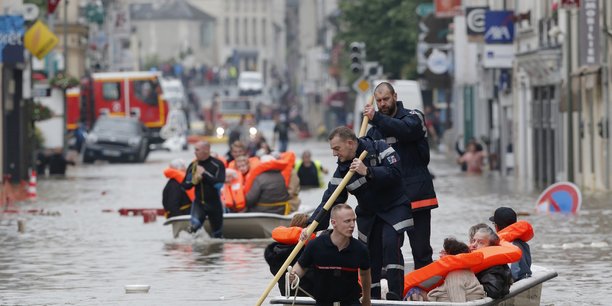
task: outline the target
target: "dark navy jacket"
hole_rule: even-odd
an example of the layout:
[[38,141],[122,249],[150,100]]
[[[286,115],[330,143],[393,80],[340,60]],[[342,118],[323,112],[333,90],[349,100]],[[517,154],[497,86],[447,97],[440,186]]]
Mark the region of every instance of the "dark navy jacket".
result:
[[[195,161],[190,164],[186,171],[186,175],[182,185],[186,190],[190,189],[193,185],[195,189],[195,196],[194,203],[200,203],[204,205],[209,204],[209,208],[216,209],[222,209],[222,205],[219,191],[216,187],[217,184],[223,184],[225,181],[225,167],[221,161],[211,156],[207,159],[203,161]],[[193,184],[192,179],[193,169],[196,165],[196,163],[204,168],[201,181],[196,185]]]
[[[346,203],[349,192],[355,196],[358,202],[356,213],[360,240],[367,243],[367,239],[374,221],[377,217],[394,227],[397,232],[401,233],[412,228],[413,222],[410,209],[408,205],[409,199],[403,190],[401,178],[400,163],[399,157],[395,150],[382,141],[375,141],[367,137],[359,139],[356,158],[365,150],[369,152],[363,162],[369,168],[370,174],[369,178],[356,173],[352,177],[346,186],[339,195],[334,203]],[[336,170],[323,196],[321,203],[311,217],[311,221],[315,218],[324,205],[331,196],[349,170],[352,160],[339,162]],[[329,213],[319,223],[317,230],[327,229],[329,225]]]
[[397,101],[397,111],[394,117],[386,116],[377,111],[370,122],[372,126],[368,131],[367,135],[373,139],[383,140],[397,151],[401,159],[402,176],[407,193],[412,203],[412,207],[413,211],[425,209],[431,209],[438,206],[437,200],[431,176],[427,167],[429,163],[430,159],[429,145],[427,139],[427,130],[423,113],[417,110],[409,110],[404,108],[401,101]]

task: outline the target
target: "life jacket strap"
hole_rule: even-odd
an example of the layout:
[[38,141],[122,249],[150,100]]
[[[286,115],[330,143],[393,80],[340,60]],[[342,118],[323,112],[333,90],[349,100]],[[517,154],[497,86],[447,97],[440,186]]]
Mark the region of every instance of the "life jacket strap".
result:
[[291,207],[290,208],[290,203],[287,201],[282,201],[284,202],[266,203],[260,203],[256,204],[259,206],[266,207],[275,207],[284,206],[285,208],[284,213],[282,214],[286,215],[289,214]]

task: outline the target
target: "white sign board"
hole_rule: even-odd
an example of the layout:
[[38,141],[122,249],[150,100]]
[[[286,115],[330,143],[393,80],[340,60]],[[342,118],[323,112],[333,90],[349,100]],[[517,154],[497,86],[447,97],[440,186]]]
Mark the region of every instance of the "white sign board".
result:
[[483,55],[482,58],[483,66],[486,68],[512,68],[512,64],[514,59],[514,45],[484,45]]

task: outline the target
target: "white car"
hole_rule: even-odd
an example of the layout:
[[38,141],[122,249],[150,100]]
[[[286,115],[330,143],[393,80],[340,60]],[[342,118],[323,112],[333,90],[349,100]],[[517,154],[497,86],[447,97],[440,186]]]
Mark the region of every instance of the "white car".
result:
[[257,95],[262,93],[264,88],[264,82],[262,73],[254,71],[244,71],[240,73],[237,81],[238,85],[239,93],[240,96],[247,95]]

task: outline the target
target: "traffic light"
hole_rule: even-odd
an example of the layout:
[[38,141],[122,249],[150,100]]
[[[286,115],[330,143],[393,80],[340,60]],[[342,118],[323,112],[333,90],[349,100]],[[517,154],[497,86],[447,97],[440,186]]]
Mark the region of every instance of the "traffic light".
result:
[[366,56],[365,51],[365,42],[352,42],[350,45],[350,56],[351,62],[350,67],[352,74],[361,74],[363,71],[363,65]]

